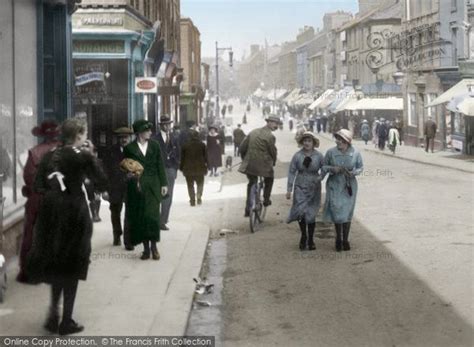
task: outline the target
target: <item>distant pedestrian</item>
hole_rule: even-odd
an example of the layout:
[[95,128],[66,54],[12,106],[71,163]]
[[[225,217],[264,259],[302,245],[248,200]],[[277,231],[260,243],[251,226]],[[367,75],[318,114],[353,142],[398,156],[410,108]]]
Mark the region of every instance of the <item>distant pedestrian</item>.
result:
[[338,252],[342,250],[346,251],[350,250],[349,235],[352,219],[355,207],[358,187],[356,178],[363,170],[363,165],[362,158],[358,150],[351,145],[352,139],[352,134],[346,129],[342,129],[335,134],[336,144],[337,146],[330,149],[326,152],[323,169],[324,175],[329,174],[326,184],[326,198],[323,215],[323,221],[335,223],[336,237],[335,247]]
[[393,154],[395,154],[396,148],[400,143],[400,139],[398,130],[395,125],[396,124],[392,124],[389,131],[388,140],[388,145]]
[[378,142],[378,146],[380,150],[384,150],[385,149],[385,145],[388,138],[388,127],[383,117],[380,120],[380,124],[378,125],[377,132]]
[[219,135],[217,126],[209,126],[209,132],[207,138],[207,166],[210,171],[209,176],[218,176],[217,168],[222,167],[222,151],[221,153],[222,146],[221,139]]
[[288,124],[289,122],[289,130],[292,131],[294,126],[294,122],[292,117],[290,115],[289,119]]
[[59,124],[53,120],[44,120],[40,126],[33,127],[32,132],[34,136],[42,138],[43,142],[35,146],[28,151],[28,158],[23,171],[24,186],[22,188],[22,194],[27,200],[25,204],[25,216],[23,226],[23,234],[19,258],[19,264],[20,270],[16,278],[18,282],[27,283],[28,279],[26,273],[26,264],[27,256],[32,246],[34,227],[38,214],[42,195],[35,191],[34,186],[35,178],[41,161],[44,156],[59,145],[58,137],[60,133]]
[[435,121],[434,122],[432,116],[429,116],[427,121],[425,122],[424,127],[424,133],[426,141],[425,146],[425,150],[427,153],[430,147],[432,153],[434,153],[434,142],[436,135],[437,129],[437,125]]
[[141,119],[133,122],[133,130],[136,135],[136,139],[125,147],[124,152],[125,160],[132,163],[131,167],[141,167],[143,170],[142,174],[136,174],[137,170],[130,170],[129,174],[130,178],[127,186],[126,215],[128,226],[130,230],[131,241],[133,245],[143,244],[143,252],[140,259],[145,260],[149,259],[151,254],[153,260],[159,260],[160,258],[156,243],[160,241],[160,205],[162,198],[166,196],[168,192],[168,184],[164,164],[159,144],[155,141],[151,139],[151,123],[146,120]]
[[242,119],[242,124],[247,124],[247,116],[245,112]]
[[295,153],[291,161],[288,176],[286,198],[291,200],[291,194],[294,190],[292,207],[286,222],[298,221],[301,233],[299,245],[300,250],[305,250],[307,246],[309,250],[315,250],[314,236],[316,215],[318,213],[321,201],[321,170],[323,166],[324,159],[322,154],[315,149],[319,146],[319,141],[312,132],[305,132],[300,139],[300,144],[303,148]]
[[[181,156],[180,169],[185,177],[191,206],[195,206],[196,202],[200,206],[202,203],[202,199],[204,182],[204,178],[207,172],[207,152],[206,145],[201,141],[197,132],[190,132],[190,140],[181,148]],[[195,189],[195,183],[197,187],[197,193]]]
[[323,113],[322,117],[321,118],[322,129],[323,133],[326,133],[327,129],[328,118],[326,113]]
[[[62,145],[44,155],[37,172],[34,185],[36,192],[42,195],[42,199],[36,224],[33,244],[27,260],[27,277],[36,283],[43,282],[51,285],[51,301],[47,320],[44,326],[49,332],[64,335],[81,332],[85,328],[72,319],[73,311],[79,280],[86,280],[90,261],[92,232],[93,226],[86,198],[83,192],[83,184],[85,176],[95,182],[95,187],[100,191],[105,191],[107,182],[106,177],[96,157],[82,146],[87,138],[87,126],[83,121],[76,118],[71,118],[64,121],[61,128]],[[59,325],[59,302],[63,294],[63,312],[62,321]]]
[[233,132],[234,150],[234,157],[240,156],[240,146],[242,142],[245,137],[246,136],[244,131],[241,128],[241,124],[238,124],[236,130],[235,128]]
[[379,120],[376,118],[374,118],[374,121],[372,125],[372,141],[374,145],[375,148],[379,147],[378,146],[378,128],[380,124]]
[[[174,186],[180,162],[180,152],[181,154],[179,140],[171,131],[171,125],[174,121],[167,115],[162,115],[159,122],[160,130],[155,134],[154,139],[159,143],[161,151],[161,157],[163,161],[167,178],[168,186],[168,194],[162,199],[160,217],[160,230],[169,230],[168,223],[173,197]],[[194,132],[194,130],[188,130],[188,138],[186,144],[189,140],[189,133]]]
[[362,122],[360,130],[360,135],[362,139],[365,143],[366,146],[369,140],[370,128],[368,124],[368,121],[364,119]]
[[320,133],[322,129],[321,118],[319,114],[318,113],[315,119],[316,123],[317,134],[318,133],[319,134]]
[[127,182],[126,174],[120,168],[120,164],[124,157],[124,149],[130,142],[133,131],[127,127],[120,127],[114,130],[114,133],[117,138],[117,143],[107,149],[103,158],[103,162],[108,178],[108,192],[107,196],[109,203],[109,207],[111,214],[111,221],[113,233],[113,245],[117,246],[121,245],[121,235],[124,235],[123,239],[126,250],[133,250],[133,246],[131,245],[129,231],[125,227],[126,221],[122,224],[121,219],[121,215],[126,196]]

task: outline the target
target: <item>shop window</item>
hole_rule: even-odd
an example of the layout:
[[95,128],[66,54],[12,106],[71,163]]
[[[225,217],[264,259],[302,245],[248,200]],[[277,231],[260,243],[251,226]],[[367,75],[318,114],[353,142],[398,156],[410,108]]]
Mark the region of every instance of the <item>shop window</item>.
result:
[[463,134],[465,134],[465,121],[464,116],[457,112],[453,113],[454,115],[454,133]]
[[414,93],[409,93],[408,96],[408,104],[409,102],[408,109],[408,125],[411,126],[417,126],[418,124],[418,120],[416,104],[416,94]]

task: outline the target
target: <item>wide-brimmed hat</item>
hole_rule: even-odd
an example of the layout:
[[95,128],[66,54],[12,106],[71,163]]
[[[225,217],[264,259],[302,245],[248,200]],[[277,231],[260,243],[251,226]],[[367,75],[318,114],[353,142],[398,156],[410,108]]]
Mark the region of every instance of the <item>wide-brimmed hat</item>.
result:
[[215,129],[217,132],[219,129],[218,125],[209,125],[208,128],[208,130]]
[[173,123],[173,120],[167,115],[162,115],[160,118],[159,124],[168,124]]
[[280,125],[283,124],[281,120],[278,116],[274,115],[270,115],[264,120],[268,122],[271,121],[272,121]]
[[120,127],[114,130],[113,133],[119,136],[128,136],[132,134],[133,134],[133,130],[129,128],[124,126],[125,127]]
[[136,120],[133,124],[133,129],[134,133],[139,133],[152,129],[152,123],[144,119],[139,119],[141,120]]
[[361,122],[363,123],[367,123],[369,122],[365,119]]
[[38,126],[34,127],[31,131],[34,136],[41,137],[46,137],[53,138],[59,135],[60,133],[60,128],[58,123],[54,120],[45,120]]
[[350,144],[351,144],[352,139],[353,135],[352,132],[346,129],[341,129],[334,135],[336,135],[340,136],[343,140]]
[[301,135],[299,141],[297,142],[302,145],[305,138],[311,138],[313,141],[314,147],[317,148],[319,147],[319,143],[320,143],[319,139],[311,132],[310,131],[306,131]]

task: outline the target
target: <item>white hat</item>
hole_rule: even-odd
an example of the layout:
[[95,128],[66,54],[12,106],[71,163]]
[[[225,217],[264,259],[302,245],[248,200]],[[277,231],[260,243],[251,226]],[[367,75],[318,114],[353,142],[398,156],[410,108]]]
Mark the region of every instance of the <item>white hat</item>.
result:
[[341,129],[334,135],[337,135],[341,137],[343,139],[348,143],[350,144],[352,140],[353,135],[352,132],[346,129]]

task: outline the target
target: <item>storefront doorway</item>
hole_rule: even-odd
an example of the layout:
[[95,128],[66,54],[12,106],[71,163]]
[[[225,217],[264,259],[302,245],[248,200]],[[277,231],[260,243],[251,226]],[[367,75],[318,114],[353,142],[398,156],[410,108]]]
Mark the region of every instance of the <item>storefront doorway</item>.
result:
[[87,112],[87,116],[89,137],[96,147],[100,158],[104,151],[113,144],[113,124],[114,126],[113,117],[113,105],[109,104],[104,104],[100,105],[89,105],[89,112]]

